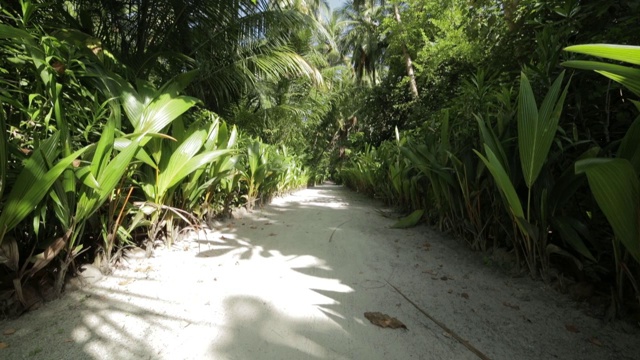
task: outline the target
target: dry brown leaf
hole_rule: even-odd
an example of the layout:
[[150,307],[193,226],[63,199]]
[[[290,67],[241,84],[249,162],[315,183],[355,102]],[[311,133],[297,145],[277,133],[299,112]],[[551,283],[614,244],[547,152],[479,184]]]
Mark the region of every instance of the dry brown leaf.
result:
[[364,312],[364,316],[373,324],[383,328],[388,328],[395,329],[402,328],[407,329],[407,327],[401,322],[395,318],[389,316],[389,315],[378,312]]
[[74,340],[70,338],[65,339],[63,342],[66,343],[70,343],[74,342]]
[[147,273],[151,271],[152,271],[152,267],[150,266],[145,267],[137,268],[133,271],[136,272],[142,272]]
[[601,341],[595,337],[592,337],[588,339],[589,342],[597,346],[602,347],[603,345]]
[[277,236],[277,234],[275,233],[270,233],[269,236]]
[[567,331],[574,333],[579,333],[580,331],[575,325],[571,324],[565,324],[565,327]]
[[8,344],[4,342],[0,342],[0,349],[4,349],[9,347],[9,345]]
[[124,286],[130,284],[135,280],[131,278],[128,279],[124,280],[118,283],[120,286]]
[[463,297],[465,299],[469,299],[469,294],[464,292],[462,294],[461,292],[461,297]]
[[517,305],[512,304],[508,302],[503,302],[503,305],[512,309],[516,310],[520,310],[519,306]]
[[3,333],[3,335],[11,335],[15,333],[16,331],[16,329],[8,328],[10,329],[6,329]]
[[445,281],[449,280],[450,279],[446,276],[442,276],[440,279],[440,280]]

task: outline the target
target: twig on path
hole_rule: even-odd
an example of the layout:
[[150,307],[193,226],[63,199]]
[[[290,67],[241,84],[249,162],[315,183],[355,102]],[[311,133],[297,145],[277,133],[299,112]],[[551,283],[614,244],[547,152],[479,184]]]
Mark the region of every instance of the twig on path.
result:
[[466,340],[450,329],[444,324],[433,317],[411,300],[397,288],[397,287],[385,280],[385,281],[390,286],[399,294],[418,310],[429,319],[441,328],[478,357],[483,360],[490,360],[490,358],[472,345]]
[[331,242],[334,235],[337,230],[343,225],[352,220],[351,218],[347,220],[340,224],[335,228],[331,234],[328,242]]

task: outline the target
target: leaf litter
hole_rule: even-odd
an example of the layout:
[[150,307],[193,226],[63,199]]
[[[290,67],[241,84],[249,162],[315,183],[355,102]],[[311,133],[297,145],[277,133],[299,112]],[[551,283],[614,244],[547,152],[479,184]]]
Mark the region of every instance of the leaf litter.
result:
[[378,312],[365,312],[364,315],[371,323],[380,327],[385,328],[397,329],[400,328],[407,329],[406,325],[397,319],[385,314]]

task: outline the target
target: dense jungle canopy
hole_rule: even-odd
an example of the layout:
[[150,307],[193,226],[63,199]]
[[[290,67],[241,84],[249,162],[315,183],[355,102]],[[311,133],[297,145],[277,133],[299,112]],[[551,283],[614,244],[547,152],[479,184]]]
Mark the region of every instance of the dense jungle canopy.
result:
[[25,305],[22,289],[29,284],[51,283],[58,294],[80,261],[97,261],[106,273],[124,245],[163,241],[169,245],[182,227],[227,214],[234,206],[256,207],[290,190],[331,180],[378,198],[411,215],[413,222],[425,222],[464,238],[473,250],[505,249],[514,254],[521,271],[550,282],[561,276],[592,284],[610,294],[615,314],[637,313],[640,290],[640,104],[640,1],[555,0],[348,1],[333,10],[325,0],[166,0],[54,1],[2,0],[0,16],[0,293]]

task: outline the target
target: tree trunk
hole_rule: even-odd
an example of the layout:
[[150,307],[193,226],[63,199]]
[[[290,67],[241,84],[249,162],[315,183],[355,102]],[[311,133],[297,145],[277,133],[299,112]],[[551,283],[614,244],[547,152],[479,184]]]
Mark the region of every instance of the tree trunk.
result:
[[520,0],[504,0],[503,3],[504,15],[505,21],[510,32],[517,30],[517,25],[515,20],[517,8]]
[[[418,98],[419,94],[416,81],[414,69],[412,64],[412,60],[407,48],[405,44],[402,44],[402,49],[405,62],[406,69],[409,80],[410,89],[414,100]],[[399,11],[398,6],[394,4],[395,19],[399,25],[401,23],[401,19]]]

